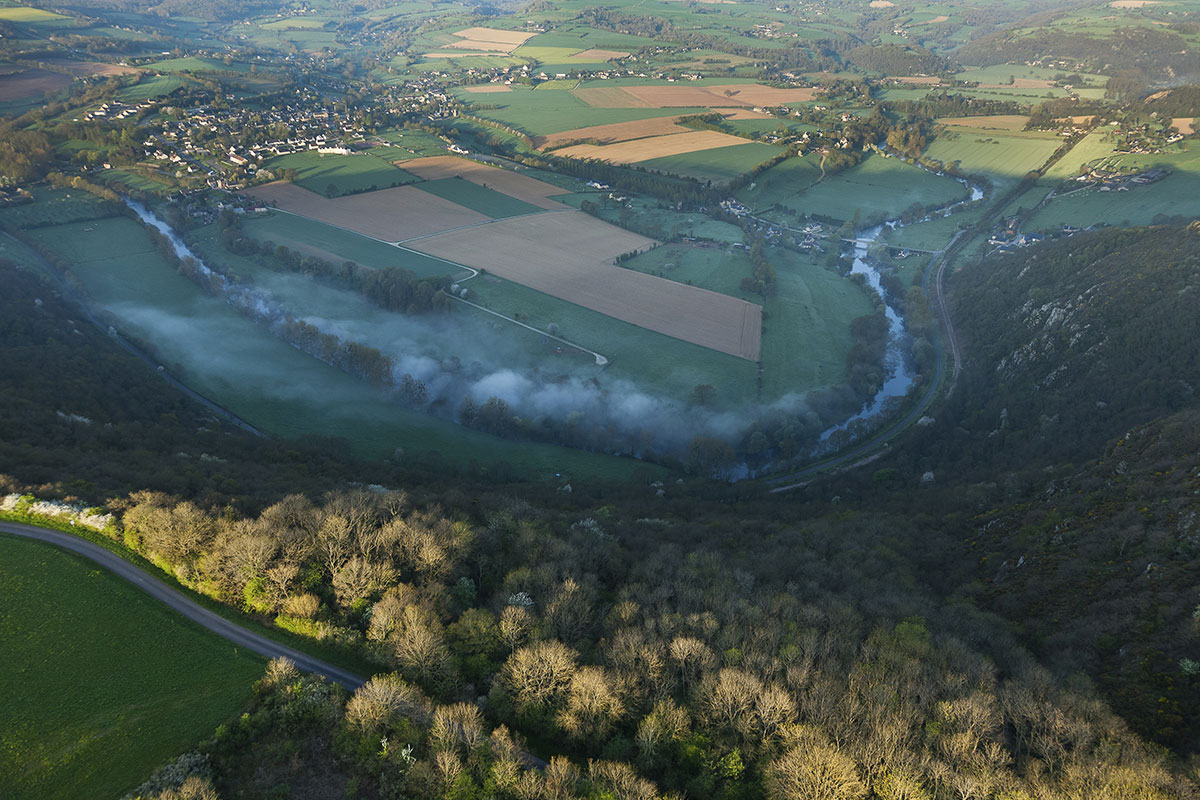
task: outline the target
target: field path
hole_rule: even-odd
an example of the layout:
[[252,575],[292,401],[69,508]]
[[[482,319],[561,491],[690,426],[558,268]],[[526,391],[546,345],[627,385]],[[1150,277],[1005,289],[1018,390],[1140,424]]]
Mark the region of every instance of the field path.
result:
[[295,663],[298,669],[323,676],[351,690],[358,688],[366,679],[246,629],[205,608],[133,564],[101,546],[67,533],[20,523],[0,521],[0,532],[47,543],[80,555],[102,566],[168,606],[173,610],[233,643],[268,658],[286,657]]

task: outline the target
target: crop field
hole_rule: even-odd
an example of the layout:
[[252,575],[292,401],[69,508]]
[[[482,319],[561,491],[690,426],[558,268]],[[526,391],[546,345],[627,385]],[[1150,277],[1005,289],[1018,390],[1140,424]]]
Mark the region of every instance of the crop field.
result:
[[717,388],[717,407],[734,409],[754,400],[756,367],[753,362],[655,332],[490,274],[469,281],[471,301],[540,329],[553,324],[559,326],[560,336],[604,355],[611,362],[603,370],[605,382],[627,380],[647,392],[680,398],[689,397],[695,385],[708,384]]
[[60,73],[37,69],[26,69],[16,72],[0,76],[0,102],[11,102],[31,98],[40,98],[46,93],[55,93],[72,84],[72,77]]
[[570,142],[582,140],[593,140],[597,143],[603,145],[645,138],[687,132],[689,129],[676,123],[677,117],[668,116],[648,119],[578,128],[545,136],[533,137],[534,146],[540,149],[554,148]]
[[337,264],[350,260],[363,266],[374,268],[401,267],[420,277],[432,277],[464,274],[462,270],[425,255],[303,217],[285,213],[271,213],[266,215],[245,218],[241,225],[246,234],[260,241],[284,245],[291,249]]
[[503,123],[532,136],[552,134],[584,127],[675,115],[691,112],[696,114],[700,109],[666,111],[643,104],[639,107],[592,106],[578,96],[581,92],[611,91],[620,93],[624,90],[583,90],[541,92],[523,87],[514,87],[510,93],[476,96],[459,90],[455,92],[465,102],[477,102],[500,106],[494,109],[479,109],[472,112],[477,116]]
[[897,158],[887,158],[872,154],[860,164],[828,177],[783,204],[799,212],[807,214],[816,213],[843,220],[853,219],[857,213],[864,219],[875,217],[889,219],[898,216],[913,204],[940,206],[962,198],[967,194],[966,188],[955,180],[930,174]]
[[45,64],[53,66],[57,69],[67,69],[76,77],[88,77],[98,75],[105,77],[133,74],[140,72],[142,68],[102,62],[68,60],[70,59],[41,59]]
[[611,260],[621,253],[643,250],[653,244],[652,240],[614,227],[580,212],[566,211],[510,219],[463,231],[454,231],[413,242],[414,249],[493,273],[503,278],[645,328],[751,360],[757,360],[761,325],[759,307],[744,301],[614,266]]
[[295,183],[313,192],[332,198],[361,192],[400,186],[415,182],[418,178],[387,161],[373,155],[356,153],[351,155],[323,154],[311,150],[278,157],[267,162],[266,167],[276,173],[284,169],[296,169]]
[[140,340],[153,343],[164,365],[193,389],[270,434],[290,438],[318,435],[344,438],[356,454],[369,458],[389,457],[400,447],[412,458],[430,457],[455,468],[506,463],[522,477],[542,479],[558,473],[625,479],[640,463],[555,446],[503,440],[456,425],[450,421],[400,407],[371,386],[295,349],[198,287],[165,263],[139,225],[123,217],[103,221],[36,229],[35,236],[69,260],[88,294],[119,321],[118,328]]
[[[699,151],[704,151],[747,144],[745,139],[727,134],[704,130],[649,137],[605,145],[582,144],[569,146],[556,151],[556,155],[573,158],[597,159],[616,164],[625,164],[642,162]],[[767,155],[757,163],[771,157]]]
[[1029,120],[1029,116],[1021,115],[991,115],[989,116],[957,117],[940,118],[936,120],[937,124],[958,128],[967,128],[985,130],[1014,131],[1022,131]]
[[956,165],[964,174],[983,173],[1000,187],[1008,185],[1041,166],[1061,144],[1061,139],[1048,132],[1001,131],[971,127],[945,126],[925,150],[924,157],[939,161],[947,166]]
[[512,86],[505,84],[499,84],[490,83],[463,87],[463,91],[472,94],[488,94],[509,92],[512,91]]
[[456,177],[425,181],[417,184],[416,188],[494,219],[505,218],[544,211],[534,205],[488,188],[484,186],[456,176]]
[[52,12],[25,6],[12,6],[8,7],[0,7],[0,21],[31,24],[68,21],[72,18]]
[[332,199],[328,199],[292,184],[278,182],[250,189],[247,193],[268,204],[289,212],[347,229],[383,241],[394,242],[488,221],[489,217],[410,186],[404,186]]
[[773,145],[743,140],[732,136],[740,142],[731,146],[657,158],[640,162],[641,167],[716,183],[724,183],[743,174],[778,155],[783,150]]
[[6,599],[0,614],[0,640],[5,642],[4,669],[0,671],[0,689],[6,701],[0,715],[0,775],[5,776],[4,796],[13,800],[71,800],[82,797],[116,797],[132,789],[154,769],[209,735],[217,725],[236,715],[250,695],[250,683],[262,673],[260,659],[187,621],[132,586],[77,557],[46,544],[0,535],[0,594]]
[[459,177],[544,209],[562,209],[562,204],[548,198],[565,193],[564,189],[513,170],[504,169],[453,156],[436,156],[405,162],[404,167],[407,171],[425,180],[432,181],[446,178]]

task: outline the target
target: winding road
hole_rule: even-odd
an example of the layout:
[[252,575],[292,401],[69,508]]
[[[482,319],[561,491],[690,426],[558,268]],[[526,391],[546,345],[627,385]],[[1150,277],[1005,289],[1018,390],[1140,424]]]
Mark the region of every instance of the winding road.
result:
[[365,682],[364,678],[246,629],[206,608],[152,576],[147,572],[101,546],[67,533],[20,523],[0,521],[0,533],[8,534],[47,543],[85,557],[124,579],[185,617],[237,645],[271,659],[285,657],[293,661],[299,670],[320,675],[353,691]]

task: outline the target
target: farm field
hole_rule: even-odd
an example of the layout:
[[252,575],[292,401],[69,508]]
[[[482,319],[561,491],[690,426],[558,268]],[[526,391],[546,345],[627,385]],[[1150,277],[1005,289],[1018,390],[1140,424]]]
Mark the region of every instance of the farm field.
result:
[[489,217],[410,186],[405,186],[329,199],[289,183],[273,183],[251,189],[247,193],[268,204],[289,212],[314,219],[388,242],[394,242],[488,221]]
[[0,7],[0,21],[31,24],[68,21],[70,17],[37,8],[25,6]]
[[[138,224],[123,217],[104,221],[101,226],[85,223],[35,229],[34,236],[69,260],[88,294],[119,321],[118,328],[138,339],[153,343],[164,365],[190,387],[264,431],[285,438],[328,436],[344,439],[354,453],[367,458],[389,458],[399,447],[412,459],[432,459],[455,469],[506,463],[520,478],[543,479],[557,472],[622,481],[640,466],[636,462],[549,445],[505,441],[421,412],[404,409],[367,384],[297,350],[205,292],[166,264]],[[198,340],[206,344],[202,351],[195,346]]]
[[1039,169],[1061,144],[1061,138],[1045,132],[1004,131],[984,128],[945,125],[924,152],[924,157],[938,161],[947,166],[955,166],[963,173],[970,174],[979,173],[985,175],[1000,189],[1010,185],[1032,170]]
[[460,177],[452,177],[425,181],[415,185],[418,189],[494,219],[505,218],[544,211],[536,206]]
[[544,136],[533,137],[534,146],[540,149],[545,149],[559,147],[565,144],[581,140],[595,140],[596,144],[605,145],[638,139],[686,132],[690,129],[676,123],[677,117],[668,116],[648,119],[578,128]]
[[562,204],[548,198],[562,194],[567,190],[521,172],[491,166],[474,161],[453,156],[436,156],[405,162],[405,170],[425,180],[431,181],[447,178],[459,177],[544,209],[562,209]]
[[702,109],[666,110],[648,107],[623,107],[593,106],[576,96],[582,90],[541,92],[531,89],[514,87],[512,91],[503,94],[475,95],[458,89],[454,93],[464,102],[499,106],[494,109],[476,109],[471,112],[477,116],[502,123],[532,136],[547,135],[584,127],[676,115],[690,111],[694,113]]
[[402,267],[421,277],[466,274],[463,270],[411,250],[399,247],[303,217],[285,213],[272,213],[265,215],[245,218],[241,224],[245,233],[260,241],[283,244],[292,249],[336,264],[348,260],[371,268]]
[[888,219],[896,217],[912,205],[941,206],[965,197],[967,193],[965,186],[950,178],[937,176],[897,159],[873,154],[859,164],[829,177],[782,204],[800,213],[816,213],[842,220],[849,220],[858,215],[864,220],[873,218]]
[[275,174],[284,169],[296,169],[296,184],[328,198],[404,185],[415,182],[418,178],[385,160],[369,154],[323,154],[311,150],[273,158],[264,165]]
[[[717,407],[733,409],[754,399],[756,365],[750,361],[648,330],[590,309],[489,274],[473,279],[465,285],[470,287],[471,300],[499,313],[543,330],[551,324],[558,326],[562,337],[604,355],[611,362],[603,370],[603,383],[608,385],[615,381],[628,381],[644,392],[675,398],[688,398],[696,385],[709,384],[718,388]],[[553,367],[556,362],[552,359],[547,365]]]
[[0,103],[10,103],[30,99],[40,100],[45,93],[57,93],[72,83],[72,77],[60,73],[37,69],[24,69],[11,73],[0,75]]
[[45,64],[51,65],[57,69],[67,69],[76,77],[87,77],[97,75],[108,77],[139,73],[142,68],[94,61],[80,61],[68,59],[41,59]]
[[724,183],[743,174],[778,155],[783,150],[773,145],[742,140],[737,137],[741,143],[730,146],[656,158],[640,162],[641,167],[718,183]]
[[616,164],[636,163],[699,151],[704,151],[746,144],[746,140],[727,134],[704,130],[650,137],[605,145],[592,145],[588,144],[574,145],[557,150],[556,155],[573,158],[597,159]]
[[514,218],[464,231],[454,231],[413,242],[414,249],[487,271],[545,293],[646,328],[750,360],[757,360],[761,322],[758,307],[730,297],[615,267],[610,261],[621,253],[648,248],[653,241],[609,225],[580,212],[569,211]]
[[1067,195],[1057,196],[1043,207],[1023,225],[1025,231],[1054,231],[1067,224],[1082,228],[1101,223],[1117,226],[1145,225],[1174,218],[1188,218],[1200,216],[1200,175],[1178,171],[1147,187],[1139,187],[1127,192],[1101,192],[1097,187],[1090,187]]
[[36,202],[0,208],[0,223],[22,228],[87,220],[111,216],[111,208],[93,195],[81,190],[66,189],[38,186],[32,192]]
[[762,303],[761,297],[752,293],[741,291],[740,284],[742,279],[751,275],[752,265],[748,255],[742,250],[727,249],[721,246],[699,247],[684,243],[664,245],[637,256],[623,263],[622,267],[740,298],[749,302]]
[[651,199],[629,198],[630,209],[622,205],[605,205],[596,192],[581,192],[559,198],[565,203],[577,208],[586,200],[597,204],[596,216],[614,224],[620,224],[624,216],[627,224],[636,219],[637,228],[652,238],[664,240],[680,236],[685,236],[727,243],[741,243],[745,237],[742,229],[730,223],[712,218],[698,212],[683,212],[668,208]]
[[640,85],[595,87],[588,84],[572,92],[587,104],[598,107],[617,108],[665,108],[688,107],[717,108],[745,106],[777,106],[811,101],[816,97],[815,90],[802,88],[786,89],[743,83],[744,84],[692,85]]
[[154,769],[209,735],[217,725],[236,715],[250,696],[250,684],[262,673],[262,660],[187,621],[137,589],[80,558],[45,544],[0,534],[0,594],[6,598],[0,617],[0,640],[5,642],[4,668],[0,673],[0,688],[6,701],[0,715],[0,775],[5,776],[4,796],[16,800],[73,800],[80,797],[116,797],[132,789]]
[[119,97],[126,101],[135,102],[163,97],[184,86],[188,85],[187,79],[174,75],[158,75],[144,78],[136,85],[125,88],[119,93]]
[[422,130],[405,129],[401,130],[392,129],[383,131],[376,135],[377,138],[390,144],[387,154],[388,158],[398,161],[403,161],[443,155],[447,146],[446,142],[434,135]]
[[1095,131],[1090,133],[1080,141],[1048,170],[1042,180],[1049,182],[1055,182],[1067,180],[1078,175],[1082,166],[1109,156],[1113,155],[1113,143],[1105,132]]

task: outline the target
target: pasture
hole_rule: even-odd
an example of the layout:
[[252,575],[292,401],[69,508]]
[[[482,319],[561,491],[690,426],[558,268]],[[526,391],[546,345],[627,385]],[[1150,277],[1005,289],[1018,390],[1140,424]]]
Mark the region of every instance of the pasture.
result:
[[1060,158],[1044,175],[1044,180],[1057,182],[1068,180],[1079,174],[1083,166],[1113,155],[1114,142],[1109,138],[1107,132],[1102,130],[1091,132]]
[[724,183],[749,171],[779,154],[783,150],[773,145],[743,140],[732,136],[741,143],[730,146],[656,158],[640,162],[640,166],[650,169],[716,183]]
[[264,166],[276,174],[285,169],[296,169],[295,183],[328,199],[356,193],[405,185],[415,182],[418,178],[387,161],[373,155],[362,153],[347,155],[318,153],[315,149],[270,159]]
[[82,221],[111,216],[113,212],[111,206],[93,195],[82,190],[66,189],[44,186],[38,186],[31,189],[36,202],[0,208],[0,223],[19,228],[28,228]]
[[[476,109],[471,112],[477,116],[502,123],[532,136],[547,135],[584,127],[675,115],[687,112],[678,110],[667,111],[648,107],[614,107],[590,105],[578,96],[582,92],[597,90],[539,91],[523,87],[513,87],[512,92],[479,96],[459,89],[454,92],[463,102],[499,106],[493,109]],[[701,109],[690,109],[694,113]]]
[[484,186],[456,176],[455,177],[424,181],[416,185],[418,189],[494,219],[504,218],[541,212],[541,208],[493,190]]
[[781,202],[798,213],[817,214],[842,220],[879,218],[890,219],[898,216],[914,204],[937,207],[964,198],[968,193],[966,187],[951,178],[934,175],[896,158],[872,154],[859,164],[842,171]]
[[939,129],[937,136],[925,150],[924,157],[938,161],[947,166],[954,166],[966,174],[980,173],[986,176],[1001,189],[1020,179],[1027,173],[1040,167],[1060,145],[1062,140],[1051,132],[1010,130],[1006,131],[947,125]]
[[737,199],[758,211],[766,210],[776,205],[791,206],[801,192],[817,183],[822,178],[821,159],[820,153],[810,153],[803,156],[789,158],[756,177],[754,181],[737,192]]
[[144,78],[134,85],[121,90],[118,95],[123,101],[136,102],[163,97],[187,85],[189,80],[177,75],[153,75]]
[[[1170,175],[1148,186],[1134,188],[1129,191],[1102,191],[1094,186],[1057,196],[1041,208],[1024,226],[1025,231],[1054,231],[1067,224],[1082,228],[1101,223],[1118,226],[1143,225],[1175,219],[1181,220],[1200,216],[1200,174],[1176,168]],[[1162,166],[1176,167],[1171,161],[1159,162]]]
[[462,231],[453,231],[412,242],[413,249],[487,271],[545,293],[661,333],[750,360],[757,360],[761,325],[758,306],[737,299],[614,266],[611,260],[622,253],[645,249],[653,244],[652,240],[612,226],[580,212],[564,211],[509,219]]
[[534,145],[540,149],[550,149],[585,140],[601,145],[605,145],[645,138],[686,132],[690,129],[677,124],[675,116],[670,116],[578,128],[543,136],[533,137]]
[[62,23],[70,20],[72,18],[63,15],[41,9],[26,6],[14,5],[15,6],[0,7],[0,21],[29,24]]
[[329,199],[289,183],[276,182],[248,190],[248,194],[269,205],[387,242],[394,242],[488,221],[489,217],[410,186],[405,186]]
[[642,465],[635,462],[555,446],[499,439],[417,411],[406,410],[370,385],[294,348],[189,281],[164,262],[141,227],[125,217],[93,222],[36,229],[33,235],[68,260],[89,296],[112,316],[118,329],[140,341],[152,343],[162,364],[188,386],[269,434],[287,438],[324,436],[344,439],[353,453],[366,458],[391,458],[399,448],[411,460],[434,459],[445,467],[475,471],[503,462],[518,477],[543,481],[558,473],[622,481]]
[[0,715],[0,776],[4,776],[4,795],[15,800],[71,800],[82,797],[116,797],[132,789],[158,766],[207,737],[217,725],[235,716],[250,696],[250,684],[262,673],[262,660],[186,620],[127,583],[73,555],[41,543],[0,535],[0,593],[6,600],[0,614],[0,640],[5,643],[4,669],[0,673],[0,689],[6,701]]

